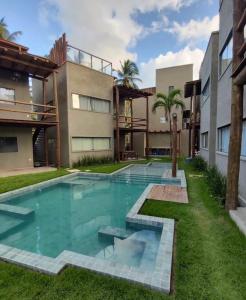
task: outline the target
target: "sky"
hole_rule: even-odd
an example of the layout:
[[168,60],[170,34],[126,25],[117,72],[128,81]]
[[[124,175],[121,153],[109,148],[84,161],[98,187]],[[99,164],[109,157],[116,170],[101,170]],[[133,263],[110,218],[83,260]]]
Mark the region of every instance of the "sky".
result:
[[204,55],[211,32],[217,30],[219,26],[218,7],[220,0],[83,0],[0,0],[1,6],[0,18],[4,17],[10,31],[22,30],[22,35],[18,37],[17,42],[29,47],[29,52],[39,55],[47,55],[55,40],[60,37],[62,33],[66,32],[69,43],[81,49],[113,62],[113,68],[117,70],[122,60],[130,59],[136,62],[140,71],[141,87],[155,86],[155,69],[190,63],[194,64],[193,72],[194,80],[198,78],[200,65]]

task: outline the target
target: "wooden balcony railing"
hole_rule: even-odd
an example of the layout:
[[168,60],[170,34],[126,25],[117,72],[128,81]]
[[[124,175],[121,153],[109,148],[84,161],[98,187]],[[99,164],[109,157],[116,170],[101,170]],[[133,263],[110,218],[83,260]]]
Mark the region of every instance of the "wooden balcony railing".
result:
[[[55,122],[56,120],[57,111],[56,106],[47,104],[39,104],[31,102],[18,100],[13,101],[13,100],[0,99],[0,114],[0,119],[5,117],[1,113],[2,112],[7,112],[8,114],[8,119],[11,119],[16,120],[21,118],[17,114],[30,115],[30,120],[40,122],[40,121],[44,121],[48,119],[49,122]],[[26,120],[28,120],[27,116],[26,116],[22,118]],[[28,108],[23,110],[23,106]],[[2,104],[4,104],[4,106],[1,105]]]
[[118,121],[120,129],[121,128],[130,128],[134,129],[139,128],[146,128],[147,126],[147,120],[144,118],[139,118],[121,115],[119,115]]

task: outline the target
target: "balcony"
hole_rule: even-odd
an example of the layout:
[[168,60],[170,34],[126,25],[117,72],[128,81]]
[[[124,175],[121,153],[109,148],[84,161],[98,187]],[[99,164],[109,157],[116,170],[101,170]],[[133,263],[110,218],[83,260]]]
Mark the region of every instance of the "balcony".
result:
[[112,63],[106,60],[91,54],[87,52],[77,48],[70,45],[67,45],[67,52],[66,50],[67,61],[73,62],[90,68],[97,71],[110,75],[112,75]]
[[9,125],[13,124],[25,126],[29,126],[34,127],[43,126],[47,127],[56,125],[57,121],[57,111],[56,106],[50,104],[38,104],[31,101],[17,101],[2,99],[0,99],[0,123],[3,125]]

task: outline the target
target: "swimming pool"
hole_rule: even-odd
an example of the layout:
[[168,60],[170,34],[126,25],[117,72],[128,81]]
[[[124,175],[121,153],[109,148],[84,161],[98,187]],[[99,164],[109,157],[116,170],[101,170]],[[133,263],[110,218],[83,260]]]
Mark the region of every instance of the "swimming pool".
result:
[[[138,212],[144,201],[147,193],[151,186],[151,180],[162,182],[162,174],[159,170],[160,166],[146,166],[131,166],[111,175],[82,174],[74,174],[32,187],[26,188],[19,193],[17,191],[9,193],[6,197],[0,197],[5,201],[0,203],[0,221],[2,225],[0,232],[0,255],[2,259],[25,262],[25,264],[50,273],[57,273],[68,263],[98,271],[99,266],[103,269],[103,273],[140,282],[139,272],[146,272],[145,284],[167,291],[167,287],[170,283],[170,275],[164,283],[156,279],[163,272],[157,268],[162,264],[166,264],[165,273],[168,265],[171,274],[170,254],[172,257],[172,250],[173,222],[162,219],[139,215]],[[180,182],[174,181],[169,179],[169,184],[180,184]],[[156,283],[151,282],[154,275]],[[129,179],[129,170],[133,177]],[[30,257],[36,263],[32,264]],[[6,255],[1,254],[5,249]],[[152,172],[155,167],[157,172]],[[144,173],[139,171],[144,169]],[[92,263],[88,266],[88,261]]]

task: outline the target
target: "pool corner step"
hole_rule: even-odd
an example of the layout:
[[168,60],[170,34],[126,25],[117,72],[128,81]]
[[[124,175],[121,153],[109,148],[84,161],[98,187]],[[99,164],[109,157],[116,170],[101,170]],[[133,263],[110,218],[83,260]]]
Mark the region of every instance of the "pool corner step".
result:
[[9,215],[14,215],[18,217],[27,217],[33,214],[34,214],[34,210],[27,208],[12,205],[6,204],[2,204],[1,202],[0,207],[0,213],[3,213]]
[[131,234],[131,233],[126,231],[125,229],[117,227],[105,226],[104,226],[100,228],[98,232],[98,237],[101,238],[114,239],[114,237],[121,239],[125,239],[129,237]]

